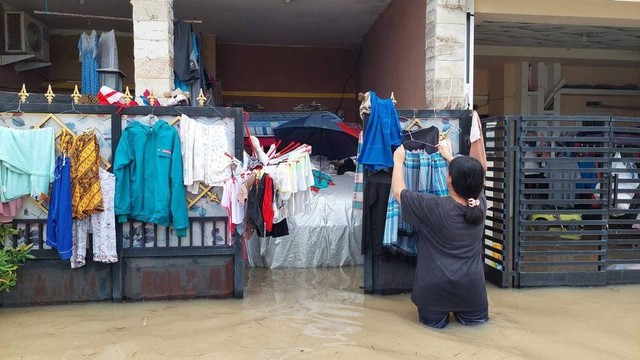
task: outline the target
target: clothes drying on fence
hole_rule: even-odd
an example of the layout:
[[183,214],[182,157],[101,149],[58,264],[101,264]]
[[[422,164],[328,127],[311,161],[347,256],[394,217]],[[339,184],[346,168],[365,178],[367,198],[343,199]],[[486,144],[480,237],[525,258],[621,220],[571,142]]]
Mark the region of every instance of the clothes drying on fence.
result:
[[78,43],[79,55],[79,60],[81,63],[81,93],[87,95],[97,95],[99,88],[98,59],[99,55],[99,41],[98,36],[95,30],[92,30],[90,34],[84,33],[81,35]]
[[22,208],[22,204],[23,202],[22,198],[20,198],[4,203],[0,203],[0,223],[7,223],[12,222],[17,214],[18,210]]
[[244,177],[237,176],[227,179],[224,183],[223,187],[222,198],[220,199],[220,203],[223,208],[227,209],[229,215],[229,219],[232,224],[237,225],[242,224],[244,221],[246,213],[246,204],[248,191],[245,186]]
[[73,248],[71,260],[71,268],[78,268],[85,265],[86,261],[87,237],[89,232],[92,232],[93,247],[93,260],[97,262],[108,263],[114,263],[118,261],[116,242],[116,224],[114,212],[114,200],[116,180],[115,176],[104,169],[99,169],[99,178],[103,195],[104,211],[90,216],[83,219],[75,219],[73,223]]
[[402,140],[401,128],[398,115],[394,104],[391,99],[379,99],[374,92],[370,90],[371,112],[367,125],[364,131],[363,144],[361,151],[358,157],[358,163],[363,164],[366,170],[376,171],[385,168],[389,168],[393,166],[393,160],[392,151],[401,144]]
[[169,226],[172,222],[178,237],[185,237],[189,224],[183,175],[183,167],[180,137],[177,130],[162,119],[154,120],[149,124],[144,124],[138,121],[133,121],[123,130],[121,138],[117,146],[113,167],[116,178],[115,205],[115,213],[118,217],[118,222],[125,222],[129,219]]
[[103,211],[103,198],[100,181],[99,170],[100,149],[97,138],[94,133],[86,133],[75,136],[68,131],[62,131],[59,140],[61,151],[68,156],[71,162],[72,202],[73,215],[74,219],[81,219],[88,215],[95,214]]
[[224,155],[233,153],[233,146],[229,143],[227,133],[227,125],[222,121],[211,124],[203,124],[182,114],[179,131],[182,151],[184,159],[184,182],[189,192],[196,194],[200,192],[199,186],[200,182],[210,186],[221,186],[225,180],[231,177],[231,157]]
[[482,126],[480,117],[477,111],[473,111],[472,117],[472,121],[470,135],[470,143],[471,141],[470,151],[469,155],[479,160],[482,164],[486,164],[487,162],[485,143],[482,130]]
[[[407,189],[422,194],[432,194],[440,197],[449,195],[446,179],[447,171],[447,164],[445,159],[438,153],[429,154],[425,152],[408,152],[407,150],[404,165],[404,176],[405,184]],[[416,228],[408,222],[403,221],[402,212],[400,205],[394,197],[391,191],[388,198],[387,213],[383,241],[383,245],[408,255],[416,255],[418,248],[417,244],[418,236],[418,232]]]
[[51,247],[58,250],[60,258],[67,261],[72,255],[72,248],[73,244],[72,237],[72,202],[70,160],[63,156],[57,156],[54,179],[49,205],[46,232],[46,244]]
[[54,143],[54,129],[50,128],[26,130],[18,130],[0,127],[0,202],[7,202],[18,198],[27,195],[39,200],[45,199],[49,193],[49,185],[54,179],[55,160]]

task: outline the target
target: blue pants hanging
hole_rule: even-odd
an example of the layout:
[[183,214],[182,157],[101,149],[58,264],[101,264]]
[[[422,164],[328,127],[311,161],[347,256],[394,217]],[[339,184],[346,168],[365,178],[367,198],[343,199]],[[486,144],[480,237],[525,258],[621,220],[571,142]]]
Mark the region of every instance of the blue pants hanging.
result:
[[57,249],[61,259],[66,260],[70,259],[72,252],[72,202],[71,189],[70,162],[69,158],[64,158],[59,155],[56,162],[55,175],[49,205],[46,234],[46,244],[51,247]]

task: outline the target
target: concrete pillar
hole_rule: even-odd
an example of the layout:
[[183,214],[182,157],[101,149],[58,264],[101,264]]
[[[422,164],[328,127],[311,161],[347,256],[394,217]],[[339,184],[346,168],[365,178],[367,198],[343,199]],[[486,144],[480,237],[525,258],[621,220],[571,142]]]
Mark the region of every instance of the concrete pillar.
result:
[[135,84],[136,99],[147,89],[152,90],[155,96],[162,97],[163,93],[172,90],[174,85],[174,75],[173,70],[174,64],[173,29],[173,0],[130,0],[133,8],[134,56]]
[[427,108],[444,109],[467,109],[470,103],[471,87],[467,83],[471,84],[467,70],[467,15],[470,0],[427,0],[426,27],[426,98]]

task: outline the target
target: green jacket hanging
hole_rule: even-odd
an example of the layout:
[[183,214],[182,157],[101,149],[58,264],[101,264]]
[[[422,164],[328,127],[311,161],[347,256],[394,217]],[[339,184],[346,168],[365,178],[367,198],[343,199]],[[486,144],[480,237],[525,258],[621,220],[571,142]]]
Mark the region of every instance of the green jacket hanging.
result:
[[129,219],[169,226],[172,221],[178,237],[185,237],[189,224],[183,178],[183,168],[180,139],[176,129],[163,120],[157,120],[152,127],[137,121],[133,121],[124,129],[116,150],[114,162],[114,174],[116,175],[115,212],[119,222],[125,222]]

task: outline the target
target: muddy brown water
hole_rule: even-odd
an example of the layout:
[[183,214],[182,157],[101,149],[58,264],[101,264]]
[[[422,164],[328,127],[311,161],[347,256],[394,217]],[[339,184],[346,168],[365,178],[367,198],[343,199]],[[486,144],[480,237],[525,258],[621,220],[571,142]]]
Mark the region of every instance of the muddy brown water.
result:
[[361,289],[362,267],[335,269],[246,269],[245,299],[120,303],[98,303],[6,309],[0,309],[0,320],[3,334],[0,338],[0,359],[375,359],[640,359],[640,285],[587,288],[501,289],[488,284],[491,321],[483,326],[465,327],[453,322],[444,330],[433,330],[419,324],[416,310],[407,294],[390,296],[364,295]]

